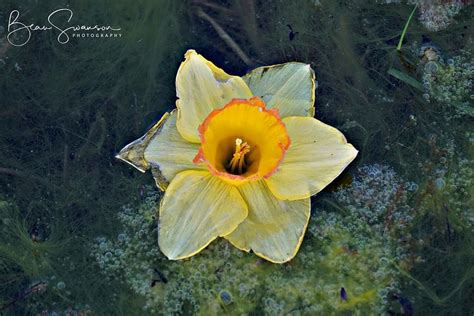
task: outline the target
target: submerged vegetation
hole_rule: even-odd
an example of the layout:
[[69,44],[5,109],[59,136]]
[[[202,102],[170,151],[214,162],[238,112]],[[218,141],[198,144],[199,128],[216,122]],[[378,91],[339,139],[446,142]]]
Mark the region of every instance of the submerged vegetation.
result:
[[[395,314],[445,314],[468,315],[474,313],[474,220],[472,104],[473,33],[470,27],[474,6],[460,0],[461,8],[436,7],[429,10],[420,0],[399,52],[395,49],[415,2],[380,5],[388,1],[244,1],[157,1],[70,3],[78,22],[120,25],[124,32],[121,39],[83,39],[62,46],[48,33],[35,34],[25,47],[10,47],[5,40],[5,30],[0,29],[0,261],[0,314],[64,314],[75,311],[85,314],[117,315],[198,311],[204,314],[264,312],[268,314],[311,314],[327,312],[389,312]],[[243,74],[257,65],[297,61],[311,63],[318,79],[316,117],[342,130],[361,152],[354,164],[332,185],[313,199],[312,217],[306,238],[296,258],[283,266],[270,264],[230,246],[222,239],[198,255],[183,262],[166,261],[157,246],[156,210],[150,206],[161,196],[152,188],[153,177],[140,174],[114,160],[116,151],[148,128],[147,124],[175,106],[175,87],[171,83],[187,48],[195,48],[230,73]],[[21,10],[23,20],[41,24],[57,5],[54,1],[26,1],[1,3],[0,25],[5,26],[11,9]],[[427,12],[450,17],[446,23]]]
[[424,66],[423,80],[423,84],[428,95],[427,99],[432,98],[439,102],[448,106],[453,106],[457,114],[474,116],[474,60],[471,51],[461,50],[459,54],[442,62],[432,61]]
[[168,261],[156,246],[157,228],[155,203],[161,196],[152,191],[138,209],[124,207],[118,214],[124,228],[113,241],[99,236],[92,253],[108,279],[119,279],[148,300],[144,309],[165,314],[179,314],[198,313],[207,315],[225,312],[238,314],[263,313],[271,315],[296,313],[305,314],[357,311],[364,314],[370,312],[382,312],[390,303],[389,294],[398,293],[398,272],[393,265],[405,263],[407,254],[396,238],[405,239],[400,233],[409,225],[411,209],[406,205],[408,193],[413,184],[401,182],[392,169],[382,166],[372,165],[363,167],[350,187],[336,193],[336,202],[331,202],[329,195],[324,200],[331,204],[321,203],[311,219],[308,229],[309,233],[299,255],[287,265],[275,265],[236,249],[224,240],[210,246],[200,254],[184,261]]

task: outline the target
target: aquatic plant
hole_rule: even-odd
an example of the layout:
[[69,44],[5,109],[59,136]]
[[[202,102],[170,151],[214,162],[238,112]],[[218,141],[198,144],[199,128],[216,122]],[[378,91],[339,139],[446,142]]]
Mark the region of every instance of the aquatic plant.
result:
[[397,46],[397,50],[400,51],[402,46],[405,35],[407,31],[408,27],[415,12],[417,8],[416,6],[415,6],[412,11],[409,17],[408,18],[403,30],[400,36],[400,38],[399,42]]
[[[23,215],[17,206],[13,204],[0,199],[0,238],[1,242],[0,247],[0,312],[23,313],[43,310],[48,301],[56,301],[60,307],[64,301],[60,296],[65,295],[65,282],[56,279],[63,274],[58,272],[60,266],[58,258],[66,246],[73,248],[69,239],[62,236],[62,231],[58,230],[55,224],[49,224],[44,221],[44,214],[29,212]],[[22,304],[25,300],[29,304]]]
[[1,312],[11,305],[20,298],[28,296],[34,292],[34,288],[39,285],[46,284],[46,278],[53,269],[53,265],[50,256],[57,254],[60,248],[60,244],[51,233],[50,228],[46,225],[44,225],[39,217],[34,219],[29,216],[21,217],[16,206],[12,204],[0,199],[0,240],[2,240],[0,247],[0,258],[1,274],[0,291],[2,300],[0,302]]
[[407,206],[408,196],[416,189],[414,184],[405,182],[396,175],[392,168],[376,164],[362,167],[350,186],[332,194],[327,194],[317,203],[300,254],[290,263],[283,265],[273,265],[244,252],[237,250],[224,240],[213,243],[198,256],[177,262],[169,261],[159,251],[155,237],[158,233],[156,204],[161,197],[160,193],[149,190],[146,199],[138,208],[124,207],[118,214],[124,229],[114,239],[98,238],[91,255],[96,259],[107,279],[118,279],[146,298],[145,309],[159,314],[186,313],[217,314],[224,312],[238,314],[256,312],[262,312],[269,315],[294,313],[303,314],[353,311],[374,313],[383,311],[390,303],[390,294],[398,292],[398,273],[393,264],[402,265],[407,259],[405,249],[400,244],[401,239],[405,245],[410,238],[406,234],[411,218],[411,208]]
[[[346,205],[346,219],[353,221],[365,221],[370,225],[372,230],[376,233],[386,237],[386,244],[392,243],[393,253],[400,261],[406,254],[408,249],[402,249],[410,241],[410,228],[415,214],[413,209],[408,204],[408,197],[418,190],[418,183],[402,181],[392,168],[388,166],[377,164],[363,166],[359,168],[357,176],[349,187],[342,189],[334,194],[339,203]],[[357,235],[358,231],[351,231],[352,235]]]
[[[431,218],[437,220],[431,224],[432,230],[437,230],[447,234],[447,238],[452,238],[449,235],[457,231],[469,230],[473,228],[474,218],[474,188],[473,184],[474,174],[474,160],[465,155],[458,152],[461,145],[456,145],[453,141],[449,141],[443,144],[443,150],[437,159],[425,162],[423,168],[426,175],[426,180],[420,190],[420,195],[417,200],[417,208],[419,209],[418,220],[425,218]],[[467,132],[465,136],[466,143],[467,148],[471,150],[473,145],[471,138],[472,133]],[[454,231],[449,232],[450,228]]]
[[423,82],[427,95],[427,99],[433,99],[445,105],[453,108],[459,116],[465,115],[474,116],[474,107],[472,106],[474,98],[474,60],[471,51],[465,50],[460,50],[459,55],[450,58],[443,62],[429,61],[424,67]]
[[428,30],[434,32],[440,31],[445,29],[452,24],[454,18],[458,15],[462,8],[470,4],[470,1],[456,0],[449,1],[437,0],[408,0],[404,1],[400,0],[381,0],[380,3],[385,4],[398,4],[404,2],[408,4],[417,5],[419,8],[419,22]]
[[[165,110],[155,106],[158,95],[164,104],[172,102],[174,88],[162,84],[163,77],[173,80],[178,60],[173,57],[184,49],[192,33],[182,32],[183,26],[181,22],[186,16],[185,3],[164,0],[151,2],[139,0],[132,3],[109,1],[100,3],[90,0],[72,4],[74,23],[118,25],[125,31],[121,40],[103,40],[91,39],[72,41],[67,45],[58,44],[54,35],[48,36],[48,32],[38,32],[25,47],[13,49],[5,39],[5,31],[0,36],[0,190],[12,206],[5,209],[0,224],[9,217],[12,223],[1,237],[1,267],[0,302],[10,305],[1,314],[18,315],[60,312],[68,309],[83,310],[86,303],[98,315],[130,315],[134,309],[134,298],[127,288],[121,289],[113,282],[105,282],[96,269],[91,268],[88,245],[97,235],[96,231],[112,233],[116,230],[115,208],[139,196],[142,180],[133,175],[125,168],[112,168],[117,145],[146,129],[146,124]],[[59,7],[54,1],[8,1],[2,1],[0,12],[1,25],[6,27],[9,13],[14,9],[20,10],[24,22],[43,23],[51,12]],[[33,240],[30,231],[37,226],[44,230],[47,240]],[[34,291],[37,285],[44,281],[48,284],[42,291]],[[65,289],[56,288],[64,282]]]
[[412,2],[418,3],[420,10],[419,21],[430,31],[434,32],[443,30],[447,28],[453,21],[455,16],[458,15],[462,8],[469,4],[469,1],[455,0],[451,1],[435,0],[416,0]]
[[[438,146],[442,146],[440,150],[434,152],[434,156],[422,165],[422,170],[426,176],[426,181],[421,184],[412,204],[417,213],[412,225],[411,233],[413,240],[411,252],[417,256],[411,271],[400,270],[403,276],[403,292],[413,300],[415,309],[426,313],[466,315],[474,312],[473,306],[468,302],[474,293],[474,224],[474,196],[473,192],[474,166],[474,160],[462,153],[460,144],[456,145],[451,141],[445,142],[440,138]],[[466,141],[463,145],[467,152],[472,151],[472,133],[468,132],[465,136]],[[430,142],[435,143],[435,139]]]
[[171,260],[183,259],[197,254],[218,237],[223,237],[240,249],[248,252],[252,250],[255,254],[274,263],[283,263],[292,259],[300,247],[310,216],[310,197],[319,192],[336,178],[359,153],[338,130],[314,118],[315,76],[310,65],[294,62],[254,69],[244,77],[230,76],[193,50],[188,50],[176,76],[177,110],[167,114],[143,136],[122,149],[117,157],[143,172],[151,168],[157,184],[165,193],[159,207],[159,245],[164,254]]

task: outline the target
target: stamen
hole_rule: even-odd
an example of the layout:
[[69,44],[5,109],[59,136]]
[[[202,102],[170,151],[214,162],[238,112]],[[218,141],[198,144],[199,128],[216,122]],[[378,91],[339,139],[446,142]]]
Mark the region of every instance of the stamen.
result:
[[231,172],[235,174],[237,170],[238,174],[242,174],[244,170],[246,167],[245,159],[245,155],[250,151],[250,147],[247,143],[242,141],[242,139],[238,138],[236,138],[235,143],[236,144],[235,151],[233,155],[233,157],[228,166]]

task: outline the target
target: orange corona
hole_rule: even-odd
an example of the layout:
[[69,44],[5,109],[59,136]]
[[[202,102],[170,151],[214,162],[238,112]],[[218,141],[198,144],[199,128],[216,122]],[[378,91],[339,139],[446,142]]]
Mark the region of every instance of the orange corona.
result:
[[269,177],[276,170],[283,158],[286,151],[290,145],[290,140],[285,127],[276,109],[267,109],[264,102],[259,97],[253,97],[249,99],[234,99],[222,108],[212,111],[200,126],[199,130],[201,141],[201,147],[194,160],[195,163],[205,162],[211,173],[233,184],[240,184],[250,181]]

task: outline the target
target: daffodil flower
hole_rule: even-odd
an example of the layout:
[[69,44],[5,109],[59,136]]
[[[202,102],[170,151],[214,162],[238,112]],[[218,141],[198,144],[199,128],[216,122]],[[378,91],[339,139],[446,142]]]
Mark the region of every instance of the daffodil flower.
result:
[[177,73],[176,82],[177,96],[176,109],[167,114],[142,137],[125,147],[117,156],[143,172],[150,168],[157,184],[165,193],[159,209],[159,231],[158,242],[161,250],[170,260],[182,259],[195,255],[218,237],[223,237],[236,247],[247,252],[251,250],[260,257],[275,263],[287,262],[295,256],[302,242],[310,216],[310,197],[320,191],[337,177],[356,156],[357,151],[338,130],[314,118],[315,80],[314,72],[309,65],[295,62],[258,68],[243,77],[229,75],[193,50],[189,50]]

